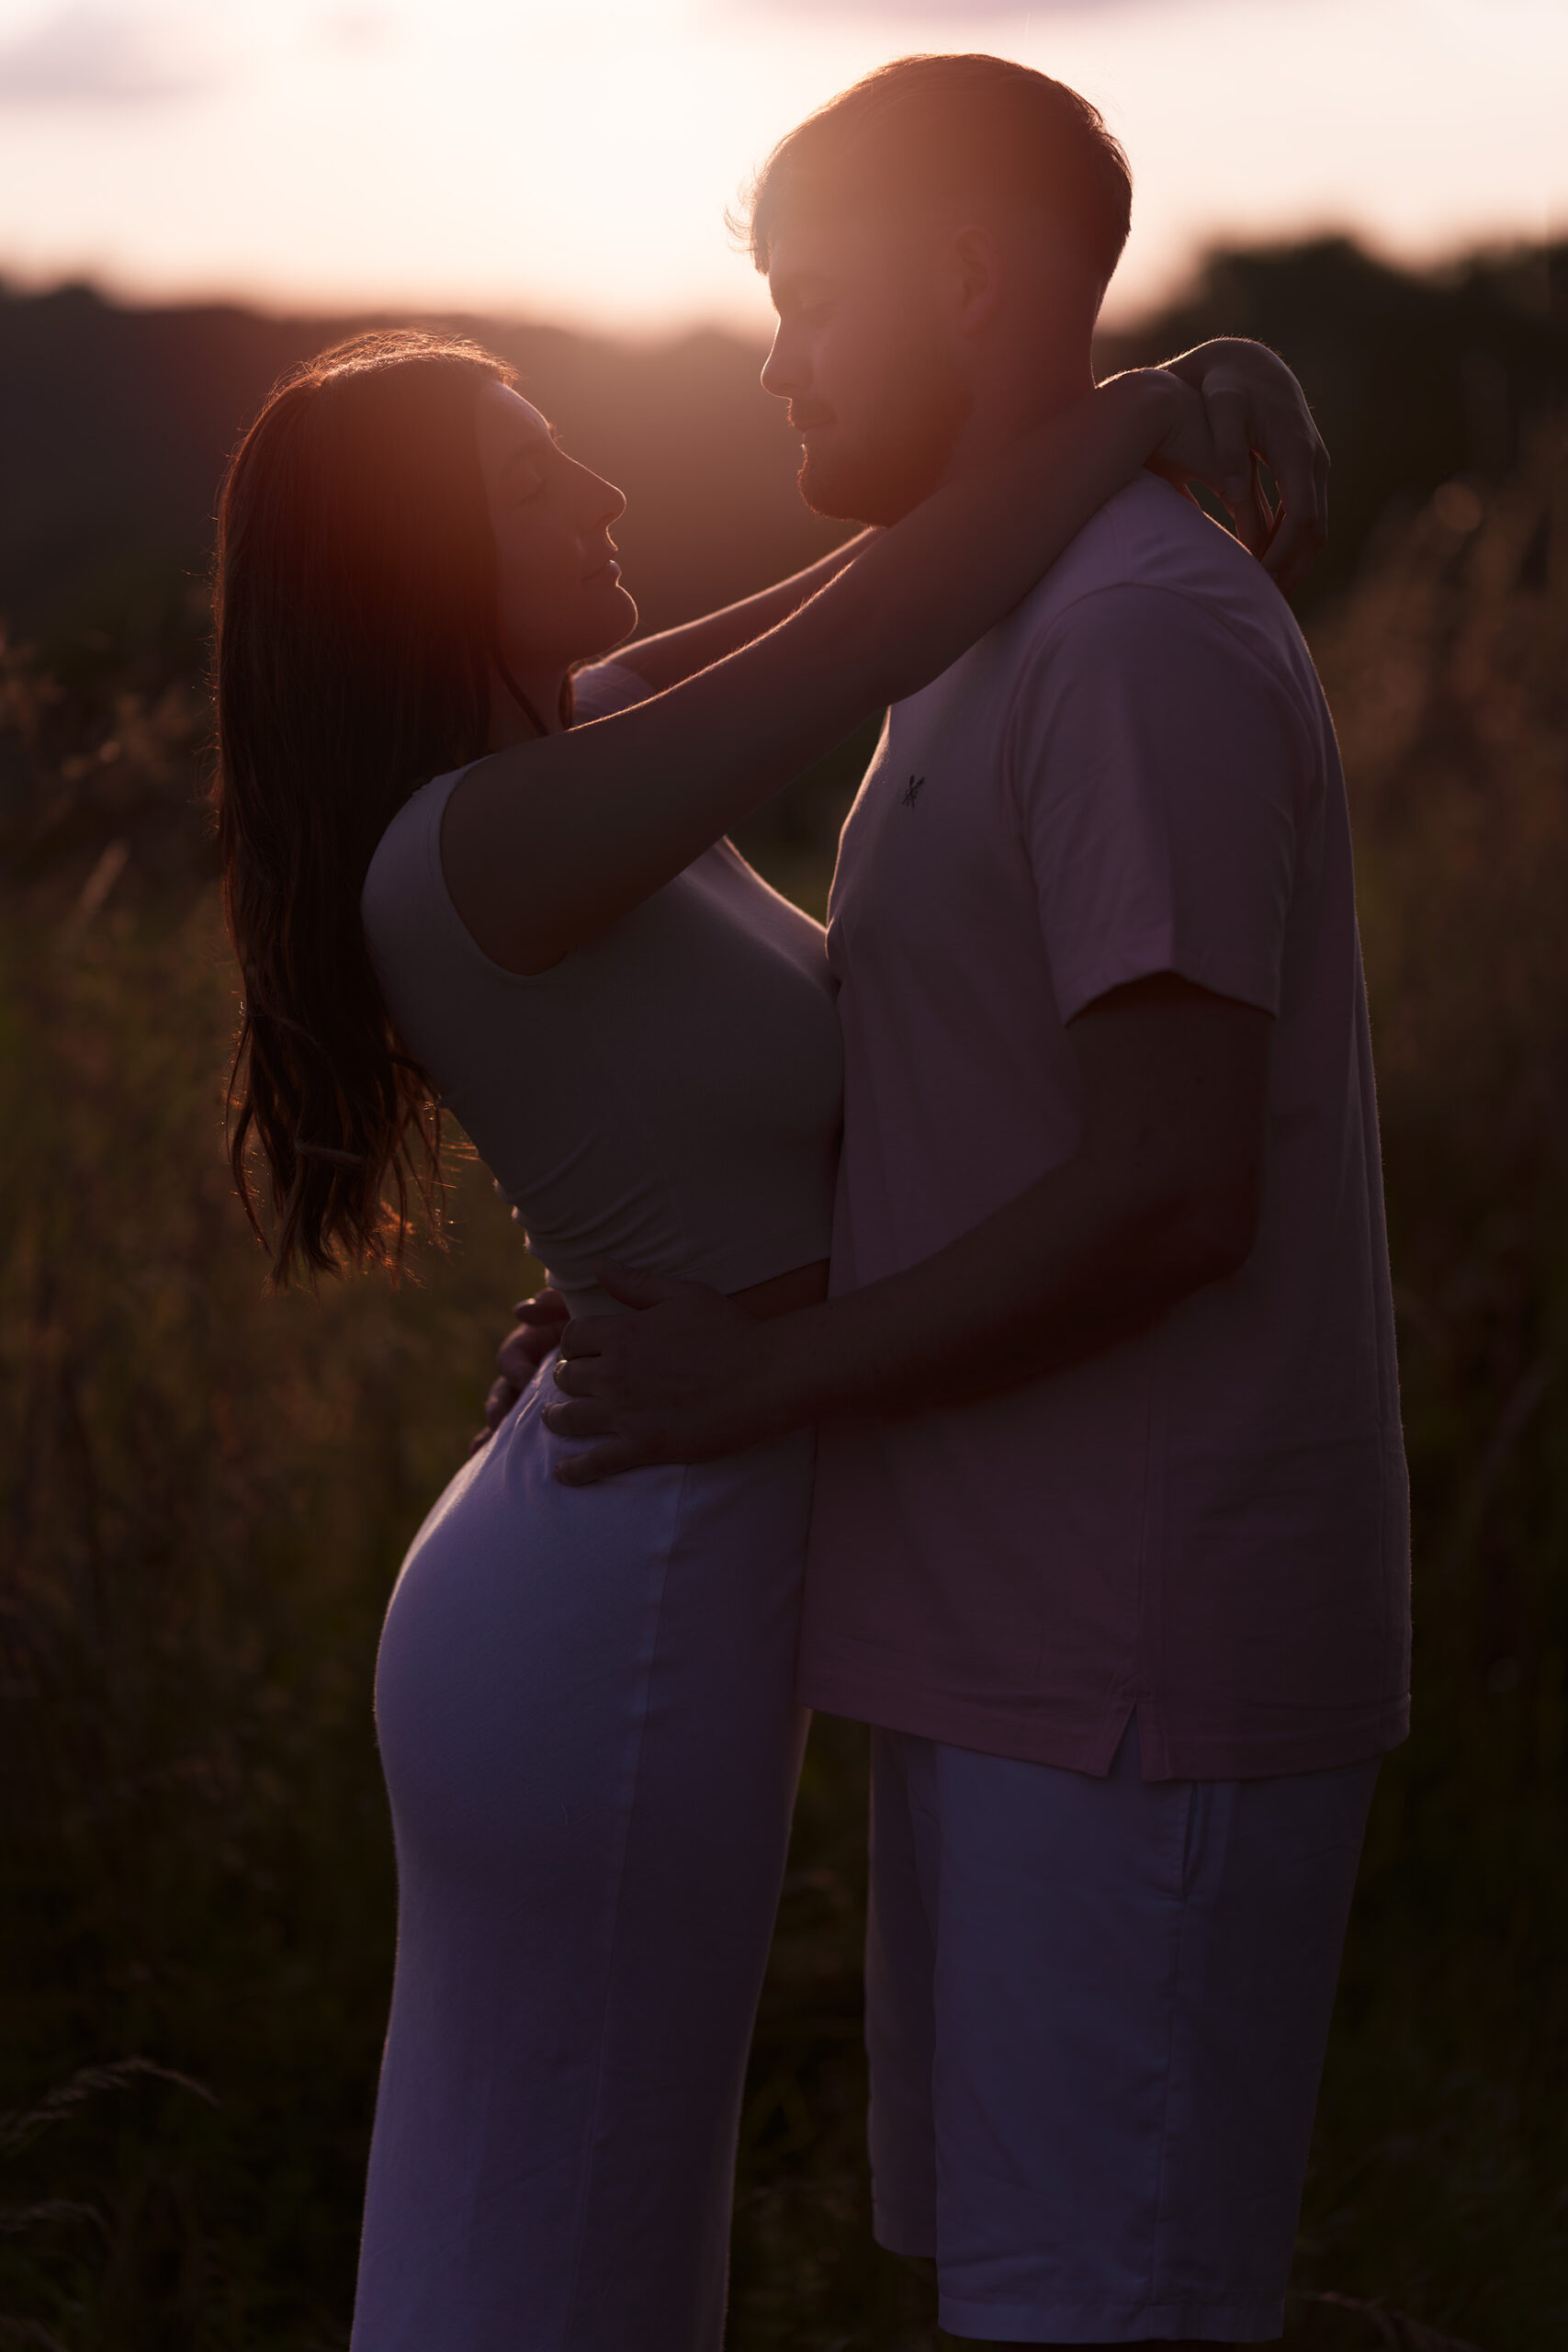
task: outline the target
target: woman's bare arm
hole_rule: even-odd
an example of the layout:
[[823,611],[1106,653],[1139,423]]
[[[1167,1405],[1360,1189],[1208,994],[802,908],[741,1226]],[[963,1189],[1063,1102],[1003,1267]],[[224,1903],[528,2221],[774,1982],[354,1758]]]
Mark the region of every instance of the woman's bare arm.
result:
[[682,682],[770,631],[838,575],[878,534],[874,528],[863,531],[814,564],[767,589],[693,621],[626,644],[605,658],[635,673],[658,692]]
[[[1160,364],[1201,394],[1221,470],[1219,491],[1232,509],[1244,541],[1287,590],[1326,543],[1326,495],[1329,458],[1302,389],[1289,366],[1267,346],[1247,337],[1216,337]],[[830,581],[878,535],[874,527],[863,532],[815,563],[762,592],[667,631],[633,640],[609,657],[659,691],[684,680],[774,628]],[[1267,508],[1258,483],[1255,458],[1269,465],[1278,481],[1282,502],[1278,515]]]
[[996,458],[942,488],[872,543],[789,618],[750,645],[627,712],[489,756],[468,773],[449,797],[442,835],[443,869],[456,908],[476,942],[499,964],[520,974],[539,973],[640,903],[868,714],[924,686],[1015,605],[1104,502],[1159,449],[1195,475],[1215,471],[1199,396],[1152,369],[1120,378]]

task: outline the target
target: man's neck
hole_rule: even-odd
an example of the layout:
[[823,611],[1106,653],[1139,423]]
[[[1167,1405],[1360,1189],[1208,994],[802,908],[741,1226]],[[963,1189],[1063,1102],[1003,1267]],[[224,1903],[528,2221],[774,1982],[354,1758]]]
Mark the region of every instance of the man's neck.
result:
[[943,477],[949,481],[1066,412],[1094,390],[1094,379],[1087,347],[1068,362],[1045,368],[1028,364],[988,370],[976,386],[971,406]]

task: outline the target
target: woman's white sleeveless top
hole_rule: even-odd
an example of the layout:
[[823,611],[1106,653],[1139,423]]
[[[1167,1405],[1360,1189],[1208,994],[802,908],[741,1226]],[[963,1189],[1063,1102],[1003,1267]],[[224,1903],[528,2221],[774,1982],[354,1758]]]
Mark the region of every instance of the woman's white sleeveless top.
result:
[[[510,973],[481,952],[455,911],[441,869],[439,827],[459,769],[416,790],[388,827],[370,863],[361,901],[367,944],[393,1023],[470,1138],[525,1228],[531,1248],[577,1311],[611,1305],[592,1278],[603,1260],[734,1292],[829,1254],[840,1114],[841,1046],[822,933],[721,842],[600,937],[536,977]],[[645,698],[651,690],[633,673],[606,662],[576,680],[579,713],[600,718]]]

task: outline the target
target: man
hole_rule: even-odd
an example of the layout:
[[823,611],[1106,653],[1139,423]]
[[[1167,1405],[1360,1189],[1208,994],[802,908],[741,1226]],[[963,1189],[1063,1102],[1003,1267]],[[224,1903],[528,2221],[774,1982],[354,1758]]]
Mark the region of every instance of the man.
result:
[[[698,1286],[607,1277],[641,1313],[570,1326],[551,1425],[600,1442],[562,1466],[572,1479],[733,1450],[807,1421],[820,1425],[799,1695],[873,1725],[873,1850],[867,1997],[876,2234],[897,2253],[936,2257],[944,2328],[997,2343],[1250,2341],[1278,2334],[1339,1951],[1378,1756],[1405,1734],[1408,1648],[1405,1493],[1371,1063],[1342,781],[1327,713],[1302,638],[1263,568],[1152,478],[1116,496],[1011,617],[890,718],[842,839],[829,921],[846,1048],[845,1137],[828,1304],[762,1325]],[[755,189],[750,238],[780,316],[765,379],[803,434],[803,493],[822,513],[880,522],[1089,389],[1091,331],[1129,221],[1126,163],[1092,109],[1057,84],[992,58],[905,59],[844,94],[781,142]]]

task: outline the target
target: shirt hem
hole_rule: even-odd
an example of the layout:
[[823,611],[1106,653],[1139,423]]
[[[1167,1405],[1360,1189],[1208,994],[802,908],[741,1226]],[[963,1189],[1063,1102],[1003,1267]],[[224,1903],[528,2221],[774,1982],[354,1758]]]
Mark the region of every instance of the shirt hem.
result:
[[1163,1694],[1123,1692],[1075,1722],[1021,1707],[964,1705],[937,1692],[914,1690],[871,1677],[817,1665],[801,1670],[796,1686],[799,1702],[814,1710],[947,1746],[1105,1777],[1131,1715],[1139,1713],[1144,1780],[1249,1780],[1334,1769],[1369,1760],[1402,1744],[1409,1733],[1409,1695],[1348,1714],[1325,1715],[1303,1728],[1299,1720],[1255,1732],[1220,1726],[1172,1732]]
[[[816,1224],[766,1240],[685,1259],[675,1268],[648,1265],[636,1270],[667,1279],[695,1281],[728,1295],[807,1266],[827,1262],[830,1256],[830,1234]],[[633,1312],[601,1290],[593,1279],[592,1265],[579,1272],[547,1258],[548,1243],[540,1244],[548,1281],[565,1295],[576,1313]]]
[[1057,1010],[1065,1025],[1102,997],[1120,988],[1168,974],[1229,1000],[1243,1002],[1277,1019],[1280,1012],[1280,973],[1262,965],[1177,944],[1168,935],[1137,944],[1129,943],[1122,951],[1087,971],[1057,982]]

